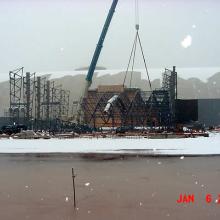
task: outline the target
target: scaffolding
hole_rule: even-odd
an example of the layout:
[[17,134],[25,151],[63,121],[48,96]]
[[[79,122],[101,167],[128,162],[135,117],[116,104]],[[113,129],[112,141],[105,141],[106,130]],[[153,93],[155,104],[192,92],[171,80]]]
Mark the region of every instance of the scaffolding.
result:
[[41,103],[42,109],[42,113],[41,117],[44,121],[47,128],[51,128],[56,129],[61,126],[62,121],[64,121],[68,120],[69,114],[69,105],[70,91],[62,89],[62,85],[56,85],[54,81],[45,80],[43,88],[43,94],[42,98],[43,102]]
[[33,123],[33,112],[34,104],[35,86],[35,73],[26,72],[25,78],[24,76],[23,79],[23,98],[24,114],[24,118],[28,127]]
[[177,98],[178,95],[177,90],[177,75],[176,68],[174,65],[173,70],[165,69],[165,71],[163,75],[162,88],[164,90],[168,92],[169,98],[169,102],[171,114],[171,119],[174,124],[175,122],[176,107],[175,105]]
[[23,79],[23,72],[24,68],[22,67],[15,70],[9,72],[9,76],[10,94],[10,100],[9,115],[10,119],[11,117],[11,122],[15,123],[19,123],[20,121],[20,115],[23,104],[21,103],[22,99],[22,95]]
[[61,125],[63,120],[68,120],[69,112],[69,105],[70,91],[64,90],[61,85],[57,86],[54,81],[50,81],[45,77],[35,77],[36,74],[28,72],[24,75],[24,67],[9,72],[10,84],[10,103],[9,114],[12,123],[16,123],[17,124],[21,123],[26,125],[30,128],[37,130],[56,128]]

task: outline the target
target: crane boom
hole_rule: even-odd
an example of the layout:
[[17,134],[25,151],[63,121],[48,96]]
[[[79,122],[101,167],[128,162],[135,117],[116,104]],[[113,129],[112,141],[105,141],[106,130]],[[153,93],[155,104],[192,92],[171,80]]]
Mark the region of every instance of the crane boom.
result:
[[112,19],[114,13],[118,2],[118,0],[113,0],[112,4],[107,17],[101,34],[95,51],[90,65],[89,68],[86,78],[87,81],[90,82],[92,81],[93,75],[98,61],[103,45],[106,35]]
[[88,90],[92,83],[92,80],[94,73],[103,45],[107,32],[114,14],[118,1],[119,0],[113,0],[112,4],[107,17],[101,33],[99,40],[94,53],[91,63],[89,67],[88,72],[86,76],[85,83],[83,90],[83,93],[80,99],[77,109],[77,121],[78,123],[82,123],[83,121],[83,116],[82,107],[83,98],[87,96]]

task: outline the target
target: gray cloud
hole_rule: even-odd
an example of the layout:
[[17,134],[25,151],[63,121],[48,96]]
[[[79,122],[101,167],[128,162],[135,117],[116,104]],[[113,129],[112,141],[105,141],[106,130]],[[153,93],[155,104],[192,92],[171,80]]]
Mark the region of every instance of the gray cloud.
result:
[[[32,1],[9,0],[0,2],[0,24],[1,28],[0,41],[0,74],[6,74],[9,70],[20,66],[24,66],[31,71],[69,70],[89,64],[106,16],[112,0],[99,1],[87,0],[82,1],[74,0],[62,0]],[[161,0],[153,1],[140,0],[140,21],[141,27],[140,31],[147,60],[149,67],[161,67],[174,65],[186,67],[219,66],[220,48],[218,40],[220,39],[219,20],[220,20],[219,9],[219,3],[216,1],[204,1],[200,0],[188,1]],[[111,25],[100,59],[99,64],[112,68],[125,68],[127,63],[135,32],[134,27],[135,22],[134,17],[134,1],[128,0],[119,1],[118,6]],[[180,44],[188,34],[192,37],[192,45],[185,50]],[[143,67],[141,60],[137,61],[137,67]]]

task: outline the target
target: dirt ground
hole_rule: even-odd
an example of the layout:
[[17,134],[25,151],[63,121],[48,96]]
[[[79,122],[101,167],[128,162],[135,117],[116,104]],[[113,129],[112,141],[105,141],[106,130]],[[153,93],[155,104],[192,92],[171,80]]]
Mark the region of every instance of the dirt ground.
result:
[[[220,193],[220,157],[185,157],[183,160],[178,157],[171,158],[167,157],[157,158],[142,158],[138,157],[109,160],[93,159],[70,155],[19,155],[0,155],[0,220],[23,220],[27,219],[36,220],[84,220],[88,219],[95,220],[115,220],[119,219],[156,220],[168,219],[175,220],[195,219],[206,220],[204,219],[216,220],[220,218],[220,204],[215,203]],[[77,209],[73,210],[73,196],[71,170],[72,166],[77,174],[76,181],[76,189]],[[194,194],[195,198],[195,203],[177,204],[176,200],[178,199],[180,194],[186,194]],[[206,202],[206,194],[212,194],[212,199],[211,203]]]

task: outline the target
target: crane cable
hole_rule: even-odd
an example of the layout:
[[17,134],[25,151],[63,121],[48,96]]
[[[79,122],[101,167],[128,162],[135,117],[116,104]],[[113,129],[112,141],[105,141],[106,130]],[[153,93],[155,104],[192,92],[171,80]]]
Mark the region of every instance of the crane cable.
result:
[[139,20],[140,22],[139,15],[139,1],[137,0],[135,0],[135,25],[136,33],[134,42],[132,48],[127,67],[123,83],[123,87],[125,84],[126,80],[129,70],[130,65],[132,60],[131,76],[130,81],[130,88],[131,86],[134,69],[135,60],[136,54],[137,44],[138,42],[141,50],[142,57],[144,62],[145,70],[146,71],[149,84],[150,89],[152,92],[152,86],[151,81],[149,76],[149,72],[148,70],[146,61],[143,48],[140,37],[139,32],[139,26],[140,28]]
[[145,71],[146,71],[149,83],[150,89],[152,92],[152,86],[150,78],[148,69],[146,61],[144,54],[143,48],[140,38],[138,31],[137,33],[138,39],[141,50],[144,63],[145,67]]
[[135,20],[136,24],[134,25],[136,25],[136,29],[139,29],[139,19],[140,21],[139,16],[139,1],[137,0],[135,0]]
[[130,89],[132,84],[132,79],[134,70],[135,60],[136,53],[137,43],[137,38],[136,36],[134,47],[134,53],[132,63],[131,77],[130,80]]
[[134,43],[133,44],[129,59],[128,65],[127,66],[125,75],[123,83],[123,88],[125,85],[125,84],[128,73],[130,65],[133,55],[134,51],[136,47],[137,41],[137,36],[135,35]]

